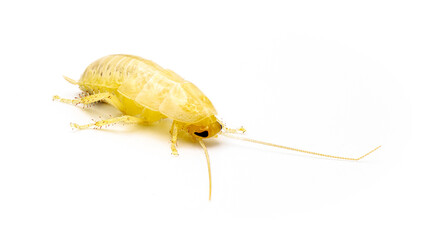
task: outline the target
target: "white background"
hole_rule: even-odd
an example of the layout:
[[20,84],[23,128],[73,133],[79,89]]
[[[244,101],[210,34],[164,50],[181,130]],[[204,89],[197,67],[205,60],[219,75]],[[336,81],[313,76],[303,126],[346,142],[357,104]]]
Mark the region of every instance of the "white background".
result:
[[[17,1],[0,4],[1,95],[0,239],[393,239],[425,239],[426,211],[425,182],[425,110],[426,22],[424,1],[370,1],[363,1],[161,1],[68,1]],[[213,189],[212,201],[208,201],[208,174],[202,149],[194,142],[179,140],[179,157],[170,154],[169,133],[170,121],[163,121],[151,127],[118,125],[102,130],[72,131],[68,122],[84,123],[121,114],[109,106],[101,105],[86,109],[52,101],[52,95],[72,98],[78,95],[79,89],[63,80],[62,74],[78,80],[88,63],[112,53],[134,54],[154,61],[196,84],[213,102],[221,118],[231,127],[245,126],[249,137],[313,151],[356,157],[379,145],[384,145],[380,150],[358,162],[319,158],[219,137],[207,141],[212,164]]]

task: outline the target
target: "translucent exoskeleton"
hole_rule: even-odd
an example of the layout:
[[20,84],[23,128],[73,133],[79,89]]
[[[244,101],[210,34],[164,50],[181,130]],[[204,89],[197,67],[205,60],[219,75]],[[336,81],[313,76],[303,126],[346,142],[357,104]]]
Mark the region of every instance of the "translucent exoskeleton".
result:
[[120,122],[142,124],[150,124],[165,118],[173,119],[171,126],[171,150],[174,155],[178,154],[176,146],[179,134],[188,134],[198,141],[206,156],[209,176],[209,201],[211,197],[211,178],[210,161],[207,149],[202,139],[214,137],[219,134],[233,138],[251,142],[324,157],[351,160],[358,160],[377,150],[380,146],[358,158],[341,157],[307,151],[264,142],[239,136],[235,134],[246,132],[244,128],[232,129],[225,127],[223,123],[216,118],[217,112],[210,100],[192,83],[187,81],[172,71],[161,67],[154,62],[135,56],[122,54],[106,56],[90,64],[84,72],[79,81],[64,77],[69,82],[79,87],[89,95],[76,99],[65,99],[55,95],[52,99],[67,103],[86,105],[102,101],[110,104],[122,112],[122,116],[83,125],[71,123],[72,127],[79,129],[94,127],[101,127]]

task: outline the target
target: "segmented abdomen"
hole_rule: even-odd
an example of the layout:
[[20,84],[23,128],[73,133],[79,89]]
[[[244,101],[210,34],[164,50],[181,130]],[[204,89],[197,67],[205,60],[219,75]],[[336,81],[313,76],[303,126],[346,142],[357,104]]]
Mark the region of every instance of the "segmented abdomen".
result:
[[[94,62],[87,67],[79,82],[83,89],[83,90],[94,91],[115,91],[127,80],[134,81],[141,78],[146,80],[152,76],[154,71],[151,69],[156,67],[153,62],[150,67],[149,60],[142,59],[134,56],[124,55],[111,55],[102,58]],[[146,60],[146,63],[142,62]]]
[[100,59],[89,65],[83,74],[79,82],[80,89],[91,92],[111,92],[128,99],[140,105],[153,111],[157,111],[166,116],[175,120],[191,123],[216,114],[216,112],[210,101],[197,87],[170,70],[164,69],[153,62],[136,56],[128,55],[111,55]]

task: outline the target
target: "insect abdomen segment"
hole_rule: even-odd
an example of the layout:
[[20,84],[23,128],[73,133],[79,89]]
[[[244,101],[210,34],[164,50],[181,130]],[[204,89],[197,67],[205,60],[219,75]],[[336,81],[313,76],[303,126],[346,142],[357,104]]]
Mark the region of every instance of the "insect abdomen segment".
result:
[[123,102],[123,108],[120,110],[130,115],[141,117],[146,115],[155,116],[154,112],[157,112],[156,120],[166,117],[186,123],[194,123],[208,117],[216,114],[216,111],[208,98],[196,87],[191,83],[186,81],[178,75],[170,70],[164,69],[151,61],[136,56],[126,55],[110,55],[96,61],[88,66],[78,83],[81,89],[90,93],[109,92],[115,94],[120,101]]
[[[147,108],[143,105],[137,103],[134,99],[135,97],[130,94],[123,94],[123,91],[119,91],[120,87],[123,86],[123,82],[128,84],[124,86],[134,85],[142,87],[148,82],[155,71],[153,62],[150,67],[148,59],[146,64],[143,61],[144,59],[138,57],[125,55],[111,55],[102,58],[94,62],[87,67],[80,79],[78,83],[81,89],[90,93],[100,93],[107,92],[112,93],[120,104],[114,105],[123,113],[141,118],[146,122],[154,122],[166,117],[157,110],[157,111]],[[138,91],[138,88],[129,88],[129,90]]]

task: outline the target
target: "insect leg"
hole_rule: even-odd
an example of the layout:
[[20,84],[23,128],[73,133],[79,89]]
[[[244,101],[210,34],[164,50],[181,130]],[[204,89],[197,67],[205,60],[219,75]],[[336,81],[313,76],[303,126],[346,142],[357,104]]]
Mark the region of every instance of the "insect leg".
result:
[[178,125],[175,120],[174,122],[173,120],[172,126],[170,131],[171,135],[171,146],[172,154],[174,155],[178,155],[177,148],[176,149],[177,144],[178,130]]
[[220,132],[225,133],[242,134],[243,134],[247,131],[246,130],[242,125],[240,128],[236,129],[226,127],[225,123],[221,121],[218,118],[217,122],[218,121],[222,127],[222,131]]
[[82,104],[86,105],[101,101],[104,101],[112,105],[120,110],[123,108],[122,104],[119,100],[114,94],[107,92],[102,92],[104,93],[100,93],[94,94],[84,97],[77,99],[68,99],[62,98],[57,95],[53,96],[53,100],[57,100],[61,102],[73,104]]
[[246,129],[243,127],[241,127],[237,129],[235,129],[224,127],[222,131],[225,133],[231,133],[238,134],[242,134],[246,132]]
[[92,126],[96,128],[100,128],[103,126],[109,125],[120,122],[129,123],[143,123],[145,122],[141,119],[133,116],[125,115],[124,115],[122,116],[113,118],[105,120],[98,121],[93,123],[83,125],[79,125],[75,123],[70,123],[71,127],[79,129],[84,129],[92,127]]

